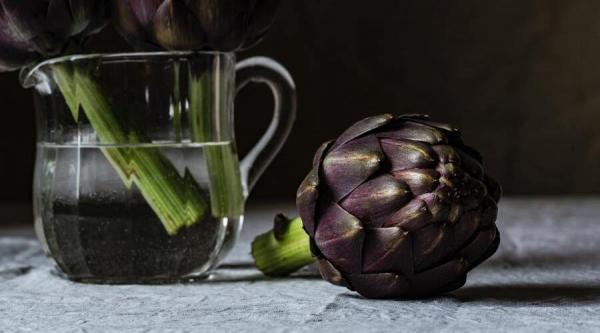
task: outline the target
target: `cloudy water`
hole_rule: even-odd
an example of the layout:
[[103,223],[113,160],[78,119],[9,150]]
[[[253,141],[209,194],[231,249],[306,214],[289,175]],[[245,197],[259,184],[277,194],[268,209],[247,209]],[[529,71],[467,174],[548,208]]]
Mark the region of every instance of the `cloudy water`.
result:
[[[240,178],[238,160],[234,148],[229,142],[201,144],[171,144],[95,146],[38,144],[34,200],[36,208],[36,228],[61,269],[74,279],[93,282],[97,281],[126,282],[149,282],[177,277],[198,275],[210,269],[217,257],[223,255],[232,244],[242,221],[241,208],[232,210],[238,214],[224,216],[222,212],[215,212],[214,195],[218,195],[221,202],[240,203],[241,185],[225,191],[214,189],[224,177],[229,179],[229,183],[238,184]],[[175,235],[170,235],[153,209],[147,202],[138,184],[122,174],[107,157],[113,152],[134,152],[139,156],[160,156],[161,164],[182,180],[194,182],[201,199],[206,202],[207,211],[199,221],[191,226],[182,228]]]

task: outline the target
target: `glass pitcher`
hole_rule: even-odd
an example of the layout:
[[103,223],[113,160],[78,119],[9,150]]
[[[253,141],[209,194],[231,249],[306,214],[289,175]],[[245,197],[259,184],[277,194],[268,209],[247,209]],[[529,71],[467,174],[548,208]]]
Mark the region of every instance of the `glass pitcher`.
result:
[[[23,86],[34,88],[37,114],[37,151],[34,186],[35,227],[39,238],[65,277],[76,281],[96,283],[152,283],[187,280],[206,276],[233,247],[242,225],[245,200],[253,186],[287,139],[296,114],[296,94],[293,79],[282,66],[267,58],[252,58],[237,64],[234,53],[204,52],[167,52],[73,56],[49,60],[22,74]],[[250,82],[267,83],[275,98],[275,113],[269,128],[253,150],[239,163],[234,132],[234,99],[237,92]]]

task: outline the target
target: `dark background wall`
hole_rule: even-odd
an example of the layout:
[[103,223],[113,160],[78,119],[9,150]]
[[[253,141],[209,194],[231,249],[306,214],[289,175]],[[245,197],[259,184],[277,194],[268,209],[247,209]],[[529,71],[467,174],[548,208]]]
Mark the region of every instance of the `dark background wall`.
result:
[[[437,120],[451,122],[462,128],[467,141],[480,148],[486,159],[488,169],[499,178],[508,194],[583,194],[598,193],[600,188],[600,132],[598,128],[600,111],[600,2],[592,0],[565,1],[561,0],[441,1],[431,0],[323,1],[285,0],[275,28],[262,45],[239,56],[268,55],[282,62],[295,75],[300,95],[300,107],[297,125],[288,144],[256,188],[254,199],[293,200],[297,186],[308,170],[311,156],[321,142],[333,138],[349,125],[366,116],[381,113],[428,113]],[[34,114],[30,93],[19,87],[16,73],[0,75],[0,88],[2,117],[0,121],[0,202],[29,202],[34,151]],[[241,151],[247,151],[267,126],[272,100],[266,88],[254,88],[243,92],[237,101],[238,141]],[[109,52],[129,49],[110,28],[93,40],[90,47]]]

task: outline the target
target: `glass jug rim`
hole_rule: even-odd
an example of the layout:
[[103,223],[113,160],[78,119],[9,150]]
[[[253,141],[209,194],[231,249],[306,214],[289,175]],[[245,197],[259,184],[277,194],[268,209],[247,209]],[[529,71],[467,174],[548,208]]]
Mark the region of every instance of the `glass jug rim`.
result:
[[205,56],[221,56],[228,57],[234,60],[236,56],[234,52],[210,51],[159,51],[155,52],[134,52],[110,53],[75,54],[57,57],[48,59],[28,67],[23,68],[20,73],[20,81],[24,88],[29,88],[37,85],[36,73],[47,67],[62,63],[75,63],[92,60],[109,61],[112,63],[124,63],[134,61],[154,59],[158,59],[162,58],[166,61],[171,61],[178,58],[187,58]]

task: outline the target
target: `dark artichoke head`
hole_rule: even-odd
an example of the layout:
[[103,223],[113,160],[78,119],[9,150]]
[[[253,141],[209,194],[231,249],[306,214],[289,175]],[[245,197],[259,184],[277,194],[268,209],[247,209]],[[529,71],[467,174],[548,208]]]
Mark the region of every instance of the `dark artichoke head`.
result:
[[480,154],[462,142],[460,133],[450,126],[431,122],[424,116],[400,116],[382,115],[363,120],[351,127],[335,141],[324,144],[316,154],[313,169],[299,188],[297,204],[306,232],[310,235],[313,254],[318,257],[323,277],[334,284],[343,285],[369,298],[392,298],[428,296],[457,289],[465,283],[467,272],[491,256],[498,249],[500,237],[495,223],[501,191],[499,184],[485,173]]
[[55,56],[62,52],[68,43],[75,38],[82,38],[101,29],[105,25],[107,14],[107,8],[105,0],[0,0],[0,71],[6,71],[15,70],[46,57]]
[[116,25],[118,29],[127,40],[138,49],[195,50],[235,51],[249,47],[260,41],[272,24],[280,0],[112,0]]

